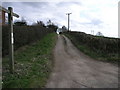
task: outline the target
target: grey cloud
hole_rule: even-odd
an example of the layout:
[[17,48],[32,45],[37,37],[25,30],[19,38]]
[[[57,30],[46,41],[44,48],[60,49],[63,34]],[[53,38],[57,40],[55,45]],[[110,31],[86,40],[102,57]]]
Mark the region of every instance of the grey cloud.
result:
[[91,22],[84,22],[79,24],[86,25],[94,25],[98,26],[103,23],[101,20],[97,19],[92,19]]
[[60,2],[57,4],[56,5],[61,7],[62,6],[69,6],[74,4],[78,5],[82,5],[82,3],[80,2]]
[[2,6],[6,8],[8,7],[12,7],[13,5],[13,3],[11,2],[4,2],[3,1]]
[[[66,13],[64,9],[61,9],[62,6],[63,8],[67,6],[68,7],[69,5],[73,5],[73,4],[77,5],[81,5],[81,3],[79,2],[62,2],[56,3],[58,4],[51,2],[53,3],[49,2],[18,2],[20,3],[16,2],[7,2],[2,4],[6,7],[9,6],[14,6],[18,7],[16,9],[18,8],[21,13],[20,12],[21,16],[25,17],[23,14],[27,15],[26,17],[31,17],[35,16],[33,17],[36,17],[36,19],[34,18],[35,20],[37,19],[48,18],[54,21],[58,21],[67,20],[67,16],[64,14]],[[91,22],[84,22],[79,24],[84,25],[92,25],[90,24],[98,25],[104,22],[100,21],[102,20],[96,19],[92,19]],[[32,14],[29,14],[27,13],[31,13]],[[44,8],[44,9],[42,8],[43,6]],[[32,13],[33,11],[35,13]],[[79,23],[78,21],[77,23]],[[31,10],[28,10],[29,9]]]
[[22,2],[23,5],[29,6],[35,8],[42,8],[40,7],[45,6],[49,4],[48,2]]
[[48,2],[4,2],[3,1],[2,6],[6,8],[9,6],[14,7],[14,6],[18,6],[22,8],[25,7],[38,8],[39,9],[43,7],[43,6],[47,6],[48,4]]
[[100,20],[98,19],[94,19],[90,21],[92,22],[91,23],[95,25],[101,25],[99,24],[104,23]]

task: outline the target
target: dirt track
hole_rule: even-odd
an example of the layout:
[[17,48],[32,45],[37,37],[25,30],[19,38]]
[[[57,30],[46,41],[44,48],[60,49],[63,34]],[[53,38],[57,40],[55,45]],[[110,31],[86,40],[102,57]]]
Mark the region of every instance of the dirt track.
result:
[[91,59],[91,58],[85,55],[81,52],[77,50],[77,49],[71,42],[68,38],[62,35],[58,35],[58,40],[56,44],[55,50],[54,51],[55,65],[53,71],[50,76],[50,77],[46,86],[48,88],[117,88],[118,86],[118,67],[113,65],[112,64],[99,61]]

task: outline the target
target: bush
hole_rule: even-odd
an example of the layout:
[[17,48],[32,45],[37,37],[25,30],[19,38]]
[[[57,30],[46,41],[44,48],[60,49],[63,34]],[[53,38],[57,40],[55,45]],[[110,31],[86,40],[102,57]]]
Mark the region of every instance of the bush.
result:
[[[29,44],[41,39],[42,38],[48,33],[50,33],[54,31],[54,30],[51,29],[53,28],[49,29],[51,28],[47,28],[39,26],[14,26],[14,48],[15,50],[22,46],[27,45],[25,44]],[[9,27],[7,26],[3,26],[2,29],[2,56],[4,56],[8,54],[9,52],[8,53],[9,47]]]
[[78,43],[82,45],[84,45],[88,47],[92,50],[96,52],[97,53],[101,53],[105,55],[109,55],[110,53],[110,55],[116,53],[117,55],[120,50],[120,45],[119,47],[120,43],[120,39],[116,38],[110,38],[106,37],[94,36],[87,34],[86,34],[82,32],[66,32],[68,33],[65,33],[69,35],[73,37],[71,38],[74,38],[73,42]]

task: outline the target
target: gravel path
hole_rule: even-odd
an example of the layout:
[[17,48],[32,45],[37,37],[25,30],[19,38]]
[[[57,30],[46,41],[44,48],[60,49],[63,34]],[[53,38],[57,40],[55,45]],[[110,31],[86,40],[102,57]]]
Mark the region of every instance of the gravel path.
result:
[[118,67],[109,63],[98,61],[91,58],[87,56],[78,50],[77,49],[71,42],[68,38],[63,35],[58,35],[58,40],[56,44],[56,46],[54,50],[54,55],[55,63],[53,71],[51,74],[46,86],[46,88],[117,88],[118,86]]

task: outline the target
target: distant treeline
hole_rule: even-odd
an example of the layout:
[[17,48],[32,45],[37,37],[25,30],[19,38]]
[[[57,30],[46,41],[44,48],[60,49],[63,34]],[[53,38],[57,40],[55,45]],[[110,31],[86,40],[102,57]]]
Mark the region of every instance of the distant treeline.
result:
[[92,52],[93,51],[98,54],[103,55],[101,56],[106,57],[110,59],[109,57],[111,57],[111,59],[119,59],[118,56],[118,55],[120,52],[120,39],[116,38],[111,38],[100,36],[95,36],[88,34],[86,34],[82,32],[67,32],[66,34],[72,41],[77,47],[81,47],[78,45],[81,45],[87,47],[91,50],[91,54]]
[[[34,42],[41,39],[42,38],[47,34],[53,32],[54,32],[54,29],[56,28],[50,27],[45,27],[37,25],[38,26],[30,26],[24,25],[26,26],[22,25],[24,26],[16,26],[18,25],[14,26],[14,50],[18,49],[20,47]],[[9,52],[9,26],[2,26],[2,56],[4,56],[8,54]]]

